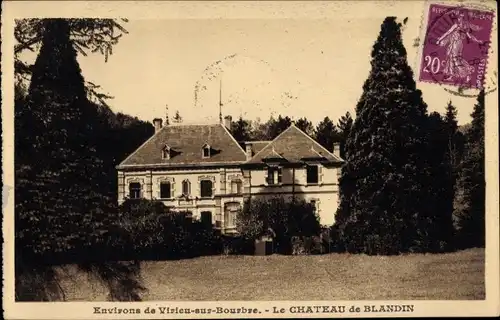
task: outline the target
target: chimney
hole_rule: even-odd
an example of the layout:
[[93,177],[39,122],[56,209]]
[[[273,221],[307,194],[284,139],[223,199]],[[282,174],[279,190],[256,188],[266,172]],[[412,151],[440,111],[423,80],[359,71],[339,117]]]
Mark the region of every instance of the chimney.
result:
[[232,117],[229,115],[224,117],[224,126],[229,130],[231,130]]
[[253,154],[252,146],[250,142],[246,142],[245,145],[246,159],[247,161],[251,159],[253,155],[252,152]]
[[153,119],[153,124],[155,129],[155,133],[156,133],[162,128],[162,124],[163,120],[160,118],[157,118]]
[[340,143],[338,142],[334,142],[333,145],[333,149],[332,153],[336,156],[340,158]]

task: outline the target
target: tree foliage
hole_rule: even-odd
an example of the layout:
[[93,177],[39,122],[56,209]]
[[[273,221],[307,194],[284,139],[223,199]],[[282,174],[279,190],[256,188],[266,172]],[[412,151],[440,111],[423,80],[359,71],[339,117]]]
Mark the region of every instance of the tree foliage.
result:
[[460,166],[457,191],[461,196],[462,206],[457,210],[458,224],[458,240],[461,246],[465,247],[484,246],[485,242],[485,146],[485,133],[484,129],[485,117],[485,96],[484,91],[481,91],[478,97],[472,115],[472,123],[466,135],[466,145],[464,158]]
[[295,199],[295,201],[288,201],[283,195],[268,199],[252,199],[244,204],[243,209],[237,214],[237,229],[240,235],[249,240],[254,240],[263,235],[272,235],[274,238],[275,248],[277,252],[284,253],[290,253],[291,247],[291,240],[293,236],[306,237],[315,236],[319,235],[321,227],[320,228],[319,218],[315,212],[313,205],[302,199]]
[[268,140],[271,140],[275,138],[289,127],[291,126],[292,122],[291,118],[287,116],[285,116],[279,115],[277,119],[274,119],[272,116],[268,122],[267,135]]
[[387,17],[382,24],[381,31],[372,51],[371,72],[363,87],[363,93],[356,107],[356,117],[347,142],[346,164],[343,169],[341,180],[341,204],[337,216],[335,229],[346,250],[353,252],[365,252],[371,254],[394,254],[410,251],[436,251],[442,249],[442,240],[433,233],[428,232],[440,213],[433,211],[432,197],[428,194],[431,181],[429,170],[429,160],[424,157],[427,153],[428,141],[426,105],[413,79],[413,73],[407,62],[406,51],[402,43],[401,26],[394,17]]
[[447,157],[451,167],[452,167],[455,175],[456,170],[462,154],[463,150],[463,139],[462,135],[458,130],[458,125],[457,116],[458,112],[455,106],[449,101],[446,107],[446,112],[444,117],[444,121],[446,128],[446,133],[448,138],[448,142],[446,148]]
[[337,127],[339,131],[340,143],[340,155],[343,159],[345,157],[346,149],[346,142],[352,127],[354,121],[352,117],[351,116],[350,112],[346,112],[346,114],[344,115],[339,119]]
[[316,127],[315,134],[315,140],[325,148],[330,151],[333,151],[333,143],[339,141],[339,133],[337,128],[334,123],[329,117],[325,117]]
[[231,132],[233,136],[238,142],[251,140],[251,136],[252,132],[251,124],[249,121],[245,120],[240,116],[238,120],[236,121],[232,121],[231,126]]
[[[261,141],[272,140],[289,127],[292,123],[291,117],[279,115],[277,119],[272,116],[267,121],[263,123],[260,119],[256,119],[256,120],[252,122],[248,121],[249,126],[248,129],[250,140],[257,141]],[[239,125],[244,125],[243,121]]]
[[28,94],[22,108],[16,109],[16,133],[15,138],[16,174],[16,223],[19,239],[32,248],[34,252],[42,252],[47,248],[59,251],[72,247],[98,226],[93,224],[92,216],[103,215],[103,203],[109,203],[108,199],[97,191],[101,186],[99,176],[103,170],[102,163],[96,152],[97,138],[94,121],[97,117],[97,109],[86,97],[83,78],[76,57],[76,53],[69,39],[70,30],[67,21],[60,19],[46,19],[42,47],[34,65]]
[[300,129],[306,133],[308,135],[312,137],[314,134],[314,127],[311,121],[310,121],[305,117],[301,118],[297,119],[299,120],[294,121],[296,127]]
[[[103,55],[106,61],[113,52],[113,48],[119,41],[122,36],[128,32],[122,25],[129,21],[123,18],[121,19],[104,19],[76,18],[74,19],[65,19],[68,23],[70,40],[72,45],[80,54],[85,55],[89,53],[99,53]],[[27,51],[35,52],[41,47],[42,41],[47,30],[46,23],[46,19],[36,19],[22,19],[16,20],[14,35],[17,42],[14,48],[15,59],[14,63],[16,79],[18,84],[25,80],[29,80],[33,71],[33,65],[25,62],[22,58],[22,54]],[[86,82],[86,92],[91,99],[101,105],[107,105],[105,101],[113,97],[101,92],[101,87],[91,82]]]
[[452,249],[454,229],[453,228],[453,206],[455,194],[455,183],[454,166],[450,159],[450,131],[446,117],[443,118],[439,113],[434,112],[429,115],[428,125],[429,135],[428,151],[426,155],[429,161],[429,173],[432,178],[431,182],[428,187],[430,192],[429,193],[430,201],[435,205],[432,209],[436,214],[433,223],[429,225],[427,231],[433,238],[440,239],[443,243],[444,249]]
[[114,208],[117,180],[115,167],[123,158],[152,134],[152,126],[122,114],[115,115],[108,107],[99,108],[87,99],[82,74],[76,58],[76,51],[71,43],[69,22],[64,19],[44,19],[44,36],[39,54],[34,64],[30,85],[26,93],[18,86],[16,97],[15,120],[16,215],[16,244],[21,253],[40,255],[89,246],[102,238],[105,231],[116,217]]

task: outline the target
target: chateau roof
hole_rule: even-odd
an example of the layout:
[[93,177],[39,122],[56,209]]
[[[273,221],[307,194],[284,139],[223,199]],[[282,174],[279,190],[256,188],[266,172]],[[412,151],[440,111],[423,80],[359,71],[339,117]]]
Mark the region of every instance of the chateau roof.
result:
[[267,158],[279,156],[288,162],[293,163],[302,162],[306,159],[319,159],[330,162],[344,162],[341,158],[331,153],[301,130],[292,124],[291,126],[284,131],[252,157],[249,161],[245,162],[248,164],[264,163]]
[[[341,158],[333,154],[326,149],[293,124],[279,135],[273,141],[251,141],[243,142],[252,144],[253,157],[247,161],[245,152],[223,124],[203,125],[195,125],[173,124],[162,128],[117,166],[117,169],[155,167],[161,167],[198,166],[202,165],[215,166],[246,164],[262,164],[274,160],[278,160],[290,163],[296,163],[315,160],[337,163],[344,162]],[[210,157],[203,157],[202,148],[210,145]],[[161,151],[167,147],[170,153],[170,157],[164,159]]]
[[[172,124],[163,127],[122,162],[116,168],[123,169],[131,167],[146,167],[150,166],[159,167],[171,167],[187,165],[191,166],[196,165],[223,165],[244,163],[246,160],[246,154],[227,129],[222,124],[204,125],[194,125]],[[206,158],[202,158],[202,146],[207,144],[211,147],[211,156]],[[168,159],[163,159],[161,150],[166,146],[165,145],[169,146],[172,153]]]

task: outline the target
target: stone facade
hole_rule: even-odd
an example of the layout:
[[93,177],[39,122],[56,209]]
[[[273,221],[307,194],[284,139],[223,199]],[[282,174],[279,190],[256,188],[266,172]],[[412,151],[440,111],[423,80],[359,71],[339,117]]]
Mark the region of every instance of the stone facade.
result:
[[[156,134],[118,166],[118,200],[120,204],[127,198],[137,198],[156,199],[175,210],[191,212],[194,219],[210,220],[213,225],[226,233],[235,232],[235,224],[236,214],[246,198],[267,198],[279,195],[298,198],[314,203],[322,225],[332,225],[338,204],[338,178],[340,174],[340,165],[342,161],[336,152],[330,153],[293,125],[273,141],[240,143],[234,140],[227,129],[221,124],[210,129],[202,126],[177,125],[162,127],[156,123]],[[164,155],[165,146],[174,153]],[[203,151],[208,146],[212,151]],[[161,156],[149,155],[154,152]]]

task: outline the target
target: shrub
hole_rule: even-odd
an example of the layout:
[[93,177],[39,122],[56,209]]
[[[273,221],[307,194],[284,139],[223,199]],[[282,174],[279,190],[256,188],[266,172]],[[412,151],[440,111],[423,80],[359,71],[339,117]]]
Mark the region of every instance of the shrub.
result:
[[273,247],[275,251],[280,253],[289,254],[293,252],[292,237],[296,236],[301,237],[307,237],[318,236],[320,233],[320,228],[319,219],[311,204],[307,203],[303,200],[288,201],[285,197],[279,196],[268,200],[254,199],[245,202],[243,209],[238,215],[237,220],[237,229],[240,235],[245,239],[253,241],[264,235],[272,235],[275,244]]
[[172,211],[161,202],[141,199],[127,201],[120,207],[122,219],[117,224],[117,229],[122,232],[115,243],[116,247],[123,246],[117,250],[123,252],[125,247],[141,259],[175,259],[223,252],[220,236],[211,226],[199,221],[192,221],[188,212],[178,212]]

